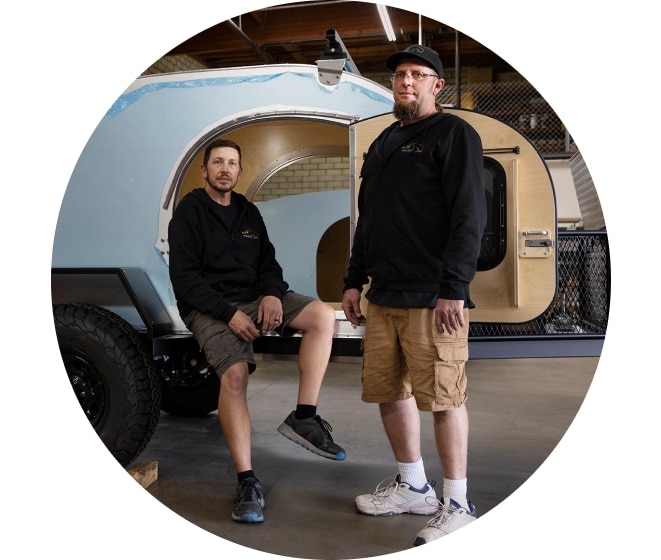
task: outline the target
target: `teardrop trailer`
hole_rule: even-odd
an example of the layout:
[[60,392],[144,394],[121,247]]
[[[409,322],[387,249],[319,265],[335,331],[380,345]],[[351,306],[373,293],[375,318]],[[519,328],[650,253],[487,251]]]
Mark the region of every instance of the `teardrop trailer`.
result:
[[[315,65],[274,65],[156,75],[138,78],[116,101],[97,126],[79,158],[63,198],[53,244],[52,295],[56,334],[67,375],[88,419],[114,457],[125,467],[140,455],[155,430],[161,410],[177,415],[196,416],[216,410],[219,381],[179,317],[169,280],[167,226],[179,199],[201,183],[199,170],[204,146],[216,137],[228,137],[244,147],[242,179],[237,189],[259,205],[291,289],[321,298],[336,308],[336,329],[333,348],[334,360],[358,359],[363,330],[349,325],[341,310],[341,289],[349,254],[363,152],[379,131],[392,121],[390,90],[335,63],[321,60]],[[447,108],[475,126],[484,146],[484,187],[490,213],[477,275],[470,292],[477,305],[470,318],[475,323],[522,323],[544,314],[557,292],[557,221],[553,181],[543,157],[520,132],[493,118],[467,110]],[[297,353],[298,338],[264,336],[255,342],[255,352],[283,357]]]

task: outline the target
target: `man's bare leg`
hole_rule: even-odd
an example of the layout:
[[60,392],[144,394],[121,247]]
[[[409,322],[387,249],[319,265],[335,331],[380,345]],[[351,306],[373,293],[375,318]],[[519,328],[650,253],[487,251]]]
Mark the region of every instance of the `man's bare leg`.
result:
[[303,332],[299,352],[299,389],[297,397],[297,409],[288,416],[278,429],[281,434],[316,454],[334,460],[344,460],[347,452],[333,441],[330,425],[316,414],[316,408],[323,379],[327,369],[331,351],[335,322],[335,311],[328,305],[318,300],[308,305],[290,322],[290,326]]
[[467,464],[469,421],[466,405],[457,408],[433,413],[436,445],[443,470],[444,478],[456,480],[467,478]]
[[239,363],[229,368],[222,376],[218,405],[219,419],[236,471],[241,472],[252,470],[251,453],[251,421],[247,404],[248,368],[247,363]]
[[300,375],[299,390],[297,400],[298,404],[316,405],[324,377],[328,366],[332,345],[335,322],[335,315],[333,309],[323,302],[316,301],[306,306],[290,323],[291,327],[301,331],[302,335],[299,353],[299,369]]
[[392,448],[396,461],[404,463],[412,463],[418,461],[421,457],[420,432],[420,415],[414,398],[379,404],[382,421]]

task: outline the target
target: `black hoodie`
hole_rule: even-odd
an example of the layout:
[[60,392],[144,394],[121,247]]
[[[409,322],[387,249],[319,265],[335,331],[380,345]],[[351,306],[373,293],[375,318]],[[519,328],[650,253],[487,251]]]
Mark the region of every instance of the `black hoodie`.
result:
[[269,239],[263,219],[257,207],[240,194],[232,192],[231,205],[237,205],[236,219],[230,228],[220,216],[220,205],[211,199],[203,188],[197,188],[186,195],[177,206],[169,225],[169,272],[180,315],[184,319],[193,309],[229,323],[237,309],[231,302],[252,301],[263,295],[271,295],[281,298],[288,289],[288,285],[283,279],[282,269],[275,257],[275,250]]
[[396,123],[384,130],[368,149],[362,168],[358,203],[359,215],[345,287],[359,289],[370,280],[372,291],[394,294],[389,299],[401,297],[395,294],[418,293],[435,294],[444,299],[464,300],[468,308],[473,306],[469,296],[469,285],[475,274],[486,217],[485,194],[483,184],[483,152],[479,135],[467,122],[454,115],[440,112],[419,122],[401,127]]

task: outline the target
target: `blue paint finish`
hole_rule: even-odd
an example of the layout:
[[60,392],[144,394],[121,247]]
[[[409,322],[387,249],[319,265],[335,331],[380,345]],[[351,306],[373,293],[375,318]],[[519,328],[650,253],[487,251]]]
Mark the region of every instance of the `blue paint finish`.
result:
[[[331,88],[320,84],[316,79],[316,68],[300,65],[267,67],[149,76],[138,80],[114,104],[95,129],[76,164],[63,198],[54,239],[52,265],[56,267],[139,267],[147,273],[162,301],[168,305],[174,304],[169,284],[167,263],[161,252],[171,209],[161,209],[162,198],[169,188],[172,175],[190,148],[212,130],[227,128],[241,118],[267,118],[275,112],[292,112],[308,118],[317,114],[346,118],[347,126],[353,118],[367,118],[391,110],[392,99],[388,90],[360,76],[345,75],[339,84]],[[338,203],[333,195],[333,201],[321,203],[291,197],[267,206],[278,206],[278,215],[288,214],[287,203],[297,206],[296,212],[316,212],[315,219],[300,224],[300,228],[315,227],[335,222]],[[314,281],[310,273],[317,263],[314,259],[304,264],[291,258],[275,221],[273,227],[281,259],[292,264],[288,279],[292,285],[308,293]],[[298,256],[309,255],[320,239],[316,233],[299,237],[310,241],[310,247],[297,247]],[[348,215],[349,193],[345,193],[347,210],[341,217]]]
[[[215,77],[186,80],[178,80],[153,83],[135,89],[120,96],[107,113],[107,117],[112,117],[120,113],[144,97],[156,92],[166,89],[204,89],[225,88],[234,87],[233,93],[240,91],[235,88],[240,85],[254,86],[258,84],[267,84],[287,76],[295,76],[307,80],[314,79],[319,92],[326,95],[333,94],[337,95],[336,89],[342,90],[347,88],[354,92],[377,101],[391,102],[389,95],[384,95],[354,83],[342,82],[336,87],[330,88],[317,83],[314,73],[290,72],[281,72],[268,75],[249,75],[225,77]],[[296,90],[287,90],[286,85],[275,82],[271,93],[283,92],[288,100]],[[248,91],[258,91],[254,88],[250,87]]]
[[319,297],[317,293],[316,255],[318,246],[322,236],[329,227],[339,220],[349,216],[351,201],[349,189],[320,192],[316,192],[275,199],[258,204],[269,231],[269,235],[276,249],[276,256],[284,271],[285,278],[293,290],[314,297]]

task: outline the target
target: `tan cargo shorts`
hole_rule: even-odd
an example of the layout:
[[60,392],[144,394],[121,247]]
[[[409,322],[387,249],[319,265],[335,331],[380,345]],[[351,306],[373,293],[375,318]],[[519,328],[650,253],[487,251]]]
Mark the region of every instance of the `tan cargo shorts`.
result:
[[420,411],[438,411],[459,408],[467,399],[465,364],[468,359],[468,310],[464,309],[465,326],[451,334],[439,332],[434,324],[434,308],[406,308],[386,307],[368,303],[366,311],[366,326],[363,350],[362,383],[362,401],[372,403],[385,403],[414,397]]

